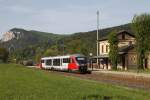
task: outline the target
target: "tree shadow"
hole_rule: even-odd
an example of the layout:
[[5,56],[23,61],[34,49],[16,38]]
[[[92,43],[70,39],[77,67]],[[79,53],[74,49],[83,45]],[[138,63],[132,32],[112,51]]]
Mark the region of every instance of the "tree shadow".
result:
[[93,94],[94,95],[90,95],[83,97],[83,100],[112,100],[112,97],[110,96],[104,96]]

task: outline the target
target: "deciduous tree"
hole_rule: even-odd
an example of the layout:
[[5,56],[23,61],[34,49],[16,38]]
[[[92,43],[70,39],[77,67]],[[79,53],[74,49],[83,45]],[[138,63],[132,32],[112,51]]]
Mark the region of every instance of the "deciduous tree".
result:
[[109,58],[111,62],[112,68],[115,70],[117,70],[117,66],[118,54],[118,40],[117,35],[115,31],[113,31],[109,34],[108,38],[109,46],[110,49],[109,54]]
[[145,55],[146,51],[149,51],[150,49],[150,44],[149,46],[150,40],[150,14],[148,14],[144,13],[146,14],[136,15],[135,15],[132,21],[132,27],[134,31],[136,38],[136,44],[138,45],[136,45],[138,57],[138,69],[144,69],[144,63]]

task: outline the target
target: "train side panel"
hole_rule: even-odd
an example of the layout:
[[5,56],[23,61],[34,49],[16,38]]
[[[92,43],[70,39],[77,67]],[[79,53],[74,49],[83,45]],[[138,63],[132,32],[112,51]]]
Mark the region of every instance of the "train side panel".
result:
[[43,69],[52,69],[65,71],[67,70],[76,71],[83,72],[87,70],[87,64],[86,57],[82,56],[69,55],[67,56],[63,56],[49,57],[45,57],[41,59],[41,64]]
[[46,69],[51,69],[52,67],[52,58],[44,58],[46,59],[41,59],[41,68]]

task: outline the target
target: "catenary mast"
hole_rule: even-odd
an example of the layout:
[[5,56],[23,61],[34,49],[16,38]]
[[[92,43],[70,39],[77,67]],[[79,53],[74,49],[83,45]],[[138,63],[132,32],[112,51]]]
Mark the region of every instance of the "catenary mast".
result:
[[99,11],[97,11],[97,65],[98,63],[98,56],[100,55],[99,48]]

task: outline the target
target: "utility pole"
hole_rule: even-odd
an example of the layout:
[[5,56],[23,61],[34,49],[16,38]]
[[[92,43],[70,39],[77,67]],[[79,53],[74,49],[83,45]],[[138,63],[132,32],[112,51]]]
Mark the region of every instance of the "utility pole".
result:
[[99,64],[98,61],[98,57],[100,53],[99,52],[99,11],[97,11],[97,66]]

